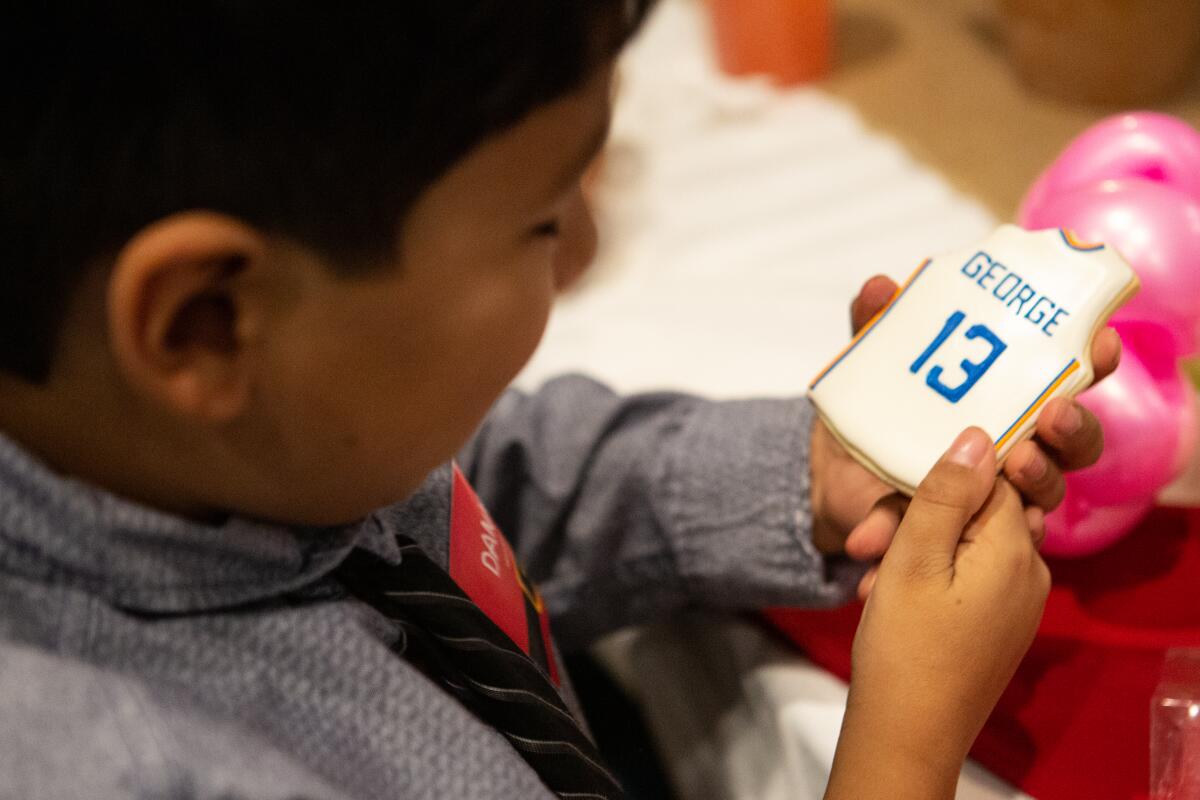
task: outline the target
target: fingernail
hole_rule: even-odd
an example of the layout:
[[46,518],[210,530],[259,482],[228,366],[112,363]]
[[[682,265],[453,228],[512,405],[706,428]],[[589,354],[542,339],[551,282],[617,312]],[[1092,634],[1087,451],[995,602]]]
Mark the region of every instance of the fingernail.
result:
[[949,462],[972,468],[981,463],[991,445],[990,440],[978,429],[971,428],[966,430],[958,436],[947,452],[946,457]]
[[1067,407],[1055,420],[1053,426],[1056,432],[1063,436],[1071,436],[1080,430],[1083,424],[1082,414],[1074,403],[1070,403]]

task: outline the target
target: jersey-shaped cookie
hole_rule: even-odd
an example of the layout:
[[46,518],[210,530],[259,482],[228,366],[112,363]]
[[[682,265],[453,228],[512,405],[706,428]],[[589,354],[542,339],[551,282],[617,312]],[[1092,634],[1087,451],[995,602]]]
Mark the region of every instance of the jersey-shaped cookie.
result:
[[1029,232],[1006,224],[978,246],[925,261],[891,301],[811,384],[810,395],[820,416],[850,453],[879,477],[909,495],[959,433],[972,424],[991,434],[1001,463],[1015,444],[1032,434],[1040,410],[1053,396],[1074,396],[1092,383],[1091,342],[1098,329],[1139,288],[1136,274],[1112,247],[1077,242],[1068,231]]

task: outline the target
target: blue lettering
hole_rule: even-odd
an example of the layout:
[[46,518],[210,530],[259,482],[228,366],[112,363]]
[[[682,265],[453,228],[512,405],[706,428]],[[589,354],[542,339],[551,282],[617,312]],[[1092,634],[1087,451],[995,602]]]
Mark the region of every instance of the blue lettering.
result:
[[966,332],[967,340],[982,339],[989,343],[991,347],[989,354],[983,361],[975,363],[964,359],[960,365],[966,377],[958,386],[950,387],[941,382],[943,367],[937,366],[931,369],[926,381],[927,385],[943,396],[952,403],[958,403],[975,385],[991,367],[1008,346],[997,335],[984,325],[974,325]]
[[[1054,331],[1070,313],[1059,307],[1049,297],[1042,295],[1021,276],[983,250],[973,256],[961,267],[960,272],[999,301],[1016,316],[1023,317],[1034,325],[1040,327],[1045,335],[1053,337]],[[954,324],[949,323],[943,333],[911,368],[914,374],[924,365],[924,361],[939,347],[962,320]]]
[[[1007,301],[1009,297],[1014,293],[1023,282],[1023,279],[1015,273],[1011,272],[1005,276],[992,292],[994,296],[1002,302]],[[1011,288],[1008,289],[1006,293],[1002,294],[1003,287],[1012,280]]]
[[965,312],[958,311],[950,316],[940,332],[931,344],[910,367],[910,372],[914,374],[918,373],[929,359],[945,342],[948,338],[961,324],[965,318]]
[[1007,305],[1010,309],[1014,303],[1018,304],[1016,314],[1021,315],[1025,304],[1030,300],[1033,299],[1036,294],[1035,290],[1027,284],[1022,286],[1015,296],[1008,301]]
[[986,291],[989,289],[985,282],[994,278],[994,273],[998,270],[1008,272],[1007,268],[1001,263],[997,261],[993,261],[985,272],[977,280],[978,285]]
[[1066,309],[1058,308],[1043,328],[1044,333],[1048,336],[1052,336],[1051,328],[1057,327],[1062,317],[1070,314]]
[[[1043,304],[1049,305],[1052,311],[1056,305],[1046,297],[1044,296],[1038,299],[1030,310],[1024,317],[1035,324],[1040,325],[1047,315],[1047,312],[1040,310]],[[1035,311],[1037,314],[1036,318],[1034,317]]]
[[989,265],[993,262],[987,253],[981,251],[971,258],[962,268],[961,272],[969,278],[974,278],[979,275],[984,267],[985,263]]
[[[934,366],[929,372],[925,381],[927,385],[952,403],[958,403],[975,385],[990,368],[1004,351],[1007,346],[997,335],[984,325],[977,324],[970,327],[964,337],[969,341],[981,338],[992,346],[989,353],[983,361],[974,362],[964,359],[960,365],[965,375],[963,381],[956,386],[949,386],[941,381],[944,370],[942,366]],[[931,357],[944,345],[947,340],[962,324],[965,319],[965,313],[957,310],[947,320],[934,340],[910,366],[910,372],[916,374],[920,372]]]

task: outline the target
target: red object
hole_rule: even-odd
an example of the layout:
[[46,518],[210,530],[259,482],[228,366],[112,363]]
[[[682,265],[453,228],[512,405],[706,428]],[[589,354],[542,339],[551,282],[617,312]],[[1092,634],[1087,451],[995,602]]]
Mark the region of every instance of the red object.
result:
[[454,463],[451,502],[449,574],[454,581],[516,645],[545,669],[556,686],[559,682],[546,610],[540,595],[524,576],[509,544],[458,467]]
[[719,64],[730,75],[766,74],[783,84],[793,84],[823,78],[829,71],[831,61],[832,37],[831,9],[829,0],[709,0]]
[[[1146,798],[1148,793],[1150,708],[1167,650],[1179,647],[1200,647],[1200,510],[1159,509],[1118,545],[1084,560],[1050,561],[1055,581],[1037,638],[972,750],[972,756],[993,772],[1039,800]],[[848,680],[851,646],[862,607],[858,604],[829,612],[772,610],[766,616],[817,664]]]

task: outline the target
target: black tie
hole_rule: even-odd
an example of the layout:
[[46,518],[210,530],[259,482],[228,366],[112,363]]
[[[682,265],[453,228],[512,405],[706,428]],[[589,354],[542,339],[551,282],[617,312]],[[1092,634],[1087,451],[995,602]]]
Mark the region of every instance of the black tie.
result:
[[485,723],[501,732],[555,794],[573,800],[621,800],[626,795],[560,696],[547,674],[504,633],[414,541],[398,535],[402,563],[393,566],[370,552],[356,549],[336,572],[346,589],[400,625],[404,634],[396,646],[397,653],[453,695]]

